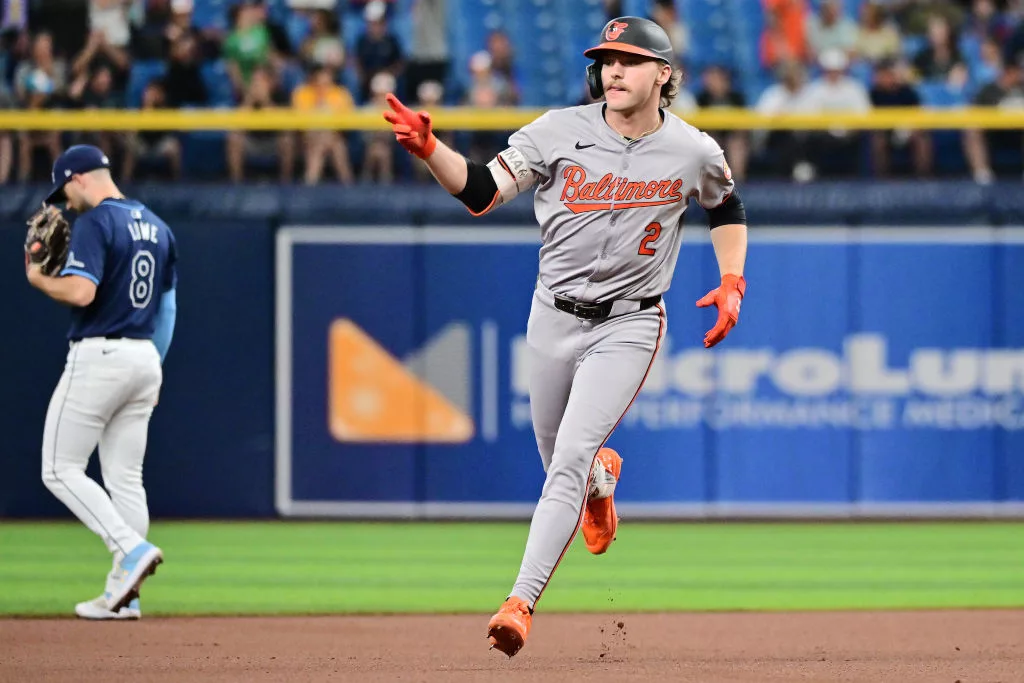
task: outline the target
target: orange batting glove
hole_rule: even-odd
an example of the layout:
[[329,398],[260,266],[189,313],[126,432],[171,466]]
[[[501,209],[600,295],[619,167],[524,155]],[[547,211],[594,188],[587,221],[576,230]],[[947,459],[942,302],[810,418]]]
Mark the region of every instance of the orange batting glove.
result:
[[382,116],[391,124],[397,140],[405,149],[421,159],[426,159],[432,154],[436,146],[437,141],[432,131],[431,118],[426,111],[414,112],[403,104],[393,94],[389,93],[385,96],[387,102],[393,111],[385,111]]
[[741,301],[745,294],[746,284],[744,277],[726,273],[721,280],[721,285],[696,302],[697,306],[702,308],[714,305],[718,311],[718,318],[714,327],[706,333],[704,340],[704,348],[710,348],[723,340],[737,323],[740,309]]

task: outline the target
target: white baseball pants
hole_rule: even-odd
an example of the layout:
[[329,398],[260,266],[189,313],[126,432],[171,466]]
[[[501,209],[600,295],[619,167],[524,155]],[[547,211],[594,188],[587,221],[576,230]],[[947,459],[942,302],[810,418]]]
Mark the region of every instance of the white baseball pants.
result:
[[[156,347],[148,340],[88,338],[70,345],[65,369],[51,398],[45,421],[42,448],[42,476],[44,484],[59,499],[91,530],[102,538],[115,559],[130,552],[148,534],[149,516],[142,474],[149,420],[157,400],[162,382],[162,368]],[[97,445],[105,489],[84,473],[90,458]]]

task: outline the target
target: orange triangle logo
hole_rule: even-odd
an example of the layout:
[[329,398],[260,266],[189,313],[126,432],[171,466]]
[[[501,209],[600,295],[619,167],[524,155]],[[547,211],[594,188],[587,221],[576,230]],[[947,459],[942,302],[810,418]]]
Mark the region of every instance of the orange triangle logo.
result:
[[329,335],[329,379],[328,414],[330,434],[339,442],[463,443],[471,439],[474,433],[473,421],[436,390],[415,375],[355,323],[347,319],[338,319],[331,324]]

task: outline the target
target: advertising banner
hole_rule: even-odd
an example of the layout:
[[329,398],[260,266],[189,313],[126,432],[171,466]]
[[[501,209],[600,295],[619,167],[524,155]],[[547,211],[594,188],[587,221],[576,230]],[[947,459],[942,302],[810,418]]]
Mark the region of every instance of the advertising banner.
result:
[[[1024,332],[1024,232],[1017,229],[752,228],[746,273],[748,289],[739,324],[720,346],[703,349],[703,333],[714,324],[715,311],[696,308],[695,301],[719,282],[717,265],[706,228],[688,228],[666,302],[667,336],[642,392],[608,443],[625,458],[617,496],[623,514],[656,517],[754,515],[1001,515],[1024,510]],[[315,228],[283,227],[277,241],[276,505],[282,515],[389,517],[522,517],[531,513],[544,477],[531,426],[525,332],[537,271],[538,231],[490,226],[458,228]]]

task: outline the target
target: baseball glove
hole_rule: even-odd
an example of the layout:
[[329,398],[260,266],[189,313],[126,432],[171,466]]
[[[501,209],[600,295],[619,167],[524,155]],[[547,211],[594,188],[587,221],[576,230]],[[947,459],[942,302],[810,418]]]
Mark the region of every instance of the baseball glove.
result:
[[59,272],[63,266],[67,257],[70,238],[70,224],[59,208],[51,205],[45,205],[27,221],[29,227],[25,242],[26,259],[31,263],[39,264],[43,273],[52,276]]

